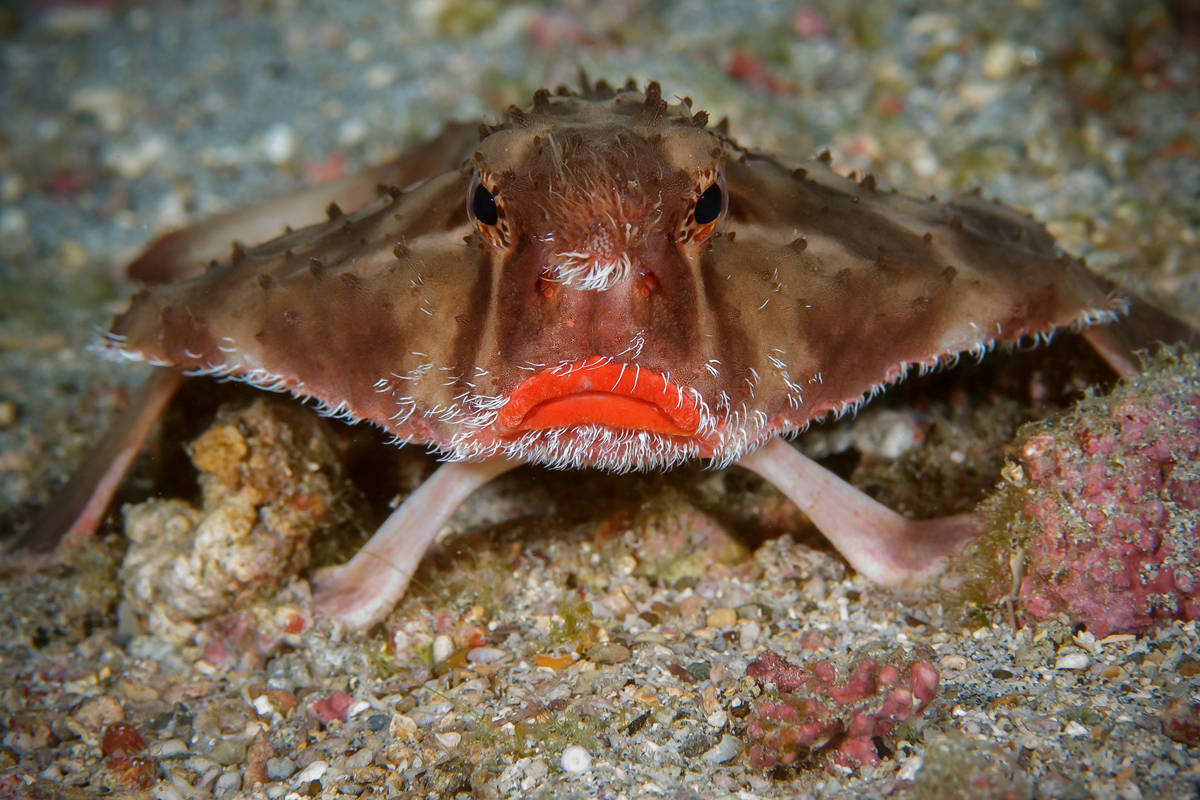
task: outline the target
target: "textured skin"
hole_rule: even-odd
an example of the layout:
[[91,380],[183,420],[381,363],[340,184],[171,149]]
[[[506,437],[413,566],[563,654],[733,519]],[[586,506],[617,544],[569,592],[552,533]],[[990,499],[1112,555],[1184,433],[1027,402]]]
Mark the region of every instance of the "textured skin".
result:
[[209,217],[161,237],[126,268],[128,276],[148,286],[198,277],[211,262],[229,256],[231,242],[263,242],[278,235],[284,227],[309,225],[324,219],[331,202],[343,208],[358,208],[376,198],[380,186],[405,186],[459,166],[462,152],[477,140],[476,130],[468,125],[453,123],[446,126],[440,135],[393,160],[304,190],[295,191],[249,208],[237,209]]
[[[258,247],[242,248],[197,276],[198,257],[209,253],[218,231],[162,241],[146,253],[135,272],[158,279],[183,278],[141,292],[114,324],[107,347],[125,357],[238,378],[320,401],[328,411],[375,423],[403,440],[433,445],[452,458],[474,459],[494,455],[559,466],[594,465],[616,469],[653,468],[701,455],[727,465],[766,440],[853,405],[916,366],[1115,317],[1124,303],[1078,261],[1060,255],[1043,227],[1024,215],[969,195],[947,203],[910,198],[839,176],[822,159],[790,165],[744,150],[684,103],[665,104],[656,85],[618,90],[599,84],[580,94],[538,94],[529,110],[510,109],[505,121],[455,156],[461,135],[390,174],[419,182],[385,191],[359,209],[295,230]],[[610,365],[660,375],[664,410],[695,406],[696,429],[668,432],[613,424],[619,411],[545,428],[501,411],[521,382],[546,369],[575,374]],[[696,198],[713,182],[724,185],[727,208],[710,224],[696,221]],[[476,181],[494,195],[499,220],[485,225],[470,214]],[[358,195],[390,169],[379,167],[340,189]],[[420,174],[444,162],[461,165],[433,176]],[[287,207],[257,214],[259,228]],[[597,398],[614,397],[608,385],[596,385]]]

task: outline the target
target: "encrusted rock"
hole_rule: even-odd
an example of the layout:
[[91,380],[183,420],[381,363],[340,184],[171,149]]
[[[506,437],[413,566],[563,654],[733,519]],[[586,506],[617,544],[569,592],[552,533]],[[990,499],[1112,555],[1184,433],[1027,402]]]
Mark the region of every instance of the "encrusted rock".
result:
[[[1162,620],[1200,618],[1200,356],[1170,350],[1147,364],[1144,375],[1124,382],[1108,396],[1088,396],[1067,417],[1027,427],[1018,463],[1005,470],[1006,485],[985,505],[999,520],[1010,514],[994,554],[1000,578],[1010,578],[1011,540],[1015,533],[1020,555],[1016,601],[1023,617],[1041,621],[1062,614],[1100,638],[1112,633],[1144,631]],[[991,575],[993,588],[1003,584]]]
[[162,619],[197,619],[234,608],[255,594],[272,592],[309,563],[309,537],[321,526],[335,524],[344,513],[346,489],[334,454],[317,421],[271,400],[259,400],[244,408],[222,408],[215,423],[189,447],[190,458],[200,471],[202,505],[198,509],[180,500],[154,500],[125,508],[125,531],[131,543],[120,571],[126,597],[134,611]]

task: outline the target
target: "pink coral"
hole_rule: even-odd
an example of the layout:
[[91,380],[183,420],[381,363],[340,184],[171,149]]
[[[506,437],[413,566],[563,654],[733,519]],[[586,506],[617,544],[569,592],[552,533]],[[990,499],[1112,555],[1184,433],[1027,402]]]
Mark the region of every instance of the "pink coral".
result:
[[1149,369],[1144,383],[1124,384],[1107,398],[1089,398],[1065,421],[1028,437],[1021,450],[1023,472],[1020,528],[1029,530],[1025,572],[1017,596],[1024,616],[1039,620],[1062,613],[1100,637],[1116,632],[1139,632],[1162,620],[1200,618],[1200,434],[1200,380],[1195,357],[1171,356],[1163,369]]
[[931,702],[938,685],[938,674],[928,662],[918,661],[903,669],[868,659],[861,661],[840,685],[831,662],[821,659],[807,671],[768,651],[747,666],[747,674],[770,691],[755,707],[745,733],[751,742],[750,763],[758,768],[793,763],[811,754],[847,768],[880,763],[875,738],[889,735],[898,724],[919,714]]

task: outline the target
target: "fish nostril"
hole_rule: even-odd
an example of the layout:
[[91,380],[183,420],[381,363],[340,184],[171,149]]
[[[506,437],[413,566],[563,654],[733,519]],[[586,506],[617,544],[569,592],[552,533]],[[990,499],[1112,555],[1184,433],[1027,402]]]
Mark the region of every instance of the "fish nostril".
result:
[[556,285],[555,281],[551,279],[546,271],[542,271],[539,275],[536,282],[536,291],[546,299],[551,299],[555,293]]
[[642,299],[648,299],[650,295],[658,291],[660,284],[656,276],[651,273],[640,273],[635,284],[635,289]]

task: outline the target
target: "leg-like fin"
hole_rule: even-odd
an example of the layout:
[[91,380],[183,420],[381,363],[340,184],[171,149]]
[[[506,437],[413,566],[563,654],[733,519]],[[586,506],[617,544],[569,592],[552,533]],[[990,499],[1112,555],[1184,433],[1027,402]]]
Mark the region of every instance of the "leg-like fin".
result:
[[1130,297],[1129,312],[1114,323],[1087,327],[1081,334],[1103,359],[1120,375],[1135,375],[1141,372],[1140,362],[1135,353],[1143,350],[1152,351],[1161,344],[1187,343],[1193,346],[1200,346],[1200,333],[1186,323],[1157,308],[1144,299],[1135,295]]
[[876,501],[808,458],[782,439],[777,438],[740,460],[740,465],[757,473],[777,487],[797,505],[855,569],[874,582],[891,587],[914,587],[927,581],[942,570],[947,559],[982,532],[979,519],[970,513],[922,521],[908,520]]
[[183,379],[178,369],[156,368],[137,391],[84,462],[22,537],[17,542],[6,560],[45,559],[61,547],[77,544],[95,532],[123,476]]
[[403,595],[414,572],[438,532],[458,507],[475,489],[520,464],[499,457],[478,463],[453,462],[444,464],[394,511],[372,537],[351,560],[344,564],[319,571],[314,579],[314,604],[317,609],[354,629],[365,628],[383,619]]

